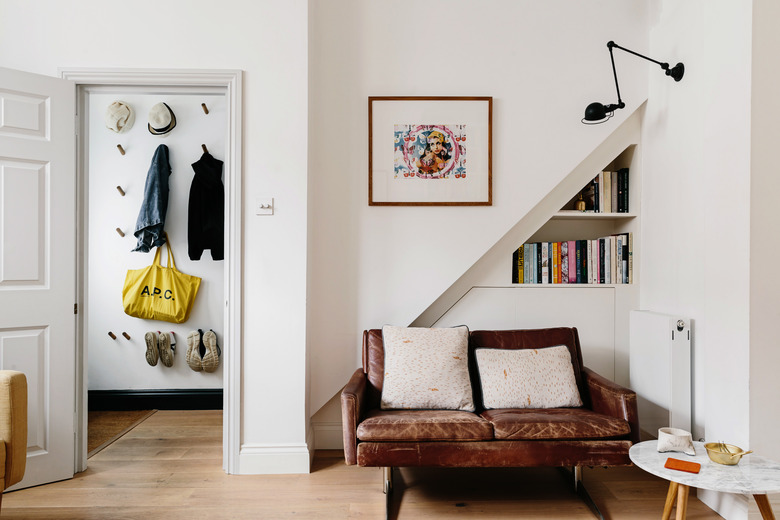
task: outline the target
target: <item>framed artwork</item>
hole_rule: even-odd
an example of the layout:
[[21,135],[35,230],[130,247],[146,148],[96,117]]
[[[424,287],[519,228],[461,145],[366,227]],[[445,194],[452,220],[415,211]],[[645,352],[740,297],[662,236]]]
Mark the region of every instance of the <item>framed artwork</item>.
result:
[[369,176],[368,189],[370,206],[492,206],[492,97],[369,97],[368,117],[369,155]]

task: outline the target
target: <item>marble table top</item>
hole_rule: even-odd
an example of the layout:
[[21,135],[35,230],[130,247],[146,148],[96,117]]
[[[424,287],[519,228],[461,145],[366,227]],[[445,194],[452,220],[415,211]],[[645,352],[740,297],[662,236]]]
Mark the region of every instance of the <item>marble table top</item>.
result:
[[[780,492],[780,464],[752,453],[742,457],[738,464],[730,466],[716,463],[710,460],[702,442],[694,442],[696,456],[690,456],[680,452],[670,452],[658,453],[657,448],[657,440],[639,442],[630,448],[629,457],[636,466],[656,476],[688,486],[722,492],[749,494],[763,494]],[[665,461],[670,457],[701,464],[701,471],[697,474],[664,468]]]

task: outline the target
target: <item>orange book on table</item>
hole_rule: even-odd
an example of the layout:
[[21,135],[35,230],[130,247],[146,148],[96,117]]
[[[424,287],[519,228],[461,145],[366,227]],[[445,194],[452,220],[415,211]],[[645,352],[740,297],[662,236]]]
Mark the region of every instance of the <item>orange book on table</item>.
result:
[[699,473],[701,466],[701,464],[689,461],[682,460],[669,457],[664,466],[665,468],[688,472],[693,473]]

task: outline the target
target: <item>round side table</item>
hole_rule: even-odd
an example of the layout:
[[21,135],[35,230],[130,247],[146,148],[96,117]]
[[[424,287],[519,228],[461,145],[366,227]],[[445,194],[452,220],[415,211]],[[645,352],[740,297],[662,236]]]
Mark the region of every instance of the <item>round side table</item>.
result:
[[[668,520],[676,497],[677,503],[676,520],[683,520],[686,516],[688,495],[690,487],[722,492],[748,494],[755,498],[763,519],[775,519],[766,493],[780,492],[780,464],[752,453],[742,457],[739,464],[731,466],[715,463],[710,460],[702,442],[694,442],[696,456],[691,456],[678,452],[670,452],[658,453],[657,448],[657,439],[634,444],[629,451],[630,460],[638,467],[654,475],[670,481],[670,485],[662,518]],[[669,457],[702,464],[699,474],[664,468],[666,461]]]

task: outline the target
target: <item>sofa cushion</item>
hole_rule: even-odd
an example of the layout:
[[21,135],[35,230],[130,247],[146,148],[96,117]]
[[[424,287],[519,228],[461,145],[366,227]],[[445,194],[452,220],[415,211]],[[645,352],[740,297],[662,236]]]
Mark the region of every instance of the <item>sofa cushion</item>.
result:
[[382,331],[385,352],[384,377],[381,399],[381,409],[441,409],[475,411],[468,367],[468,328],[464,326],[452,328],[412,328],[385,326]]
[[391,411],[371,410],[357,428],[357,436],[360,441],[464,441],[489,440],[493,438],[493,427],[487,420],[473,413],[462,411],[440,410],[397,410]]
[[628,435],[631,431],[629,424],[626,420],[603,415],[583,408],[558,408],[554,409],[516,409],[486,410],[481,415],[493,425],[495,439],[508,440],[603,439],[613,439]]
[[518,408],[544,408],[577,407],[582,405],[575,378],[570,351],[565,345],[545,348],[515,350],[480,348],[475,350],[484,408],[491,409]]

